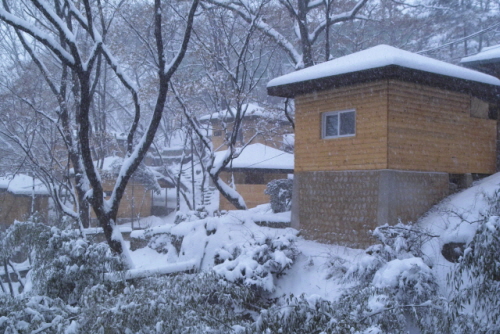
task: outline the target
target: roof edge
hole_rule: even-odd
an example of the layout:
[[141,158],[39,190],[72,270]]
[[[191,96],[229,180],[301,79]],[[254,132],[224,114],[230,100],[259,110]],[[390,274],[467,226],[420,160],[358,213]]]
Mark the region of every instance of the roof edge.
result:
[[268,94],[274,96],[293,98],[299,95],[358,84],[386,79],[394,79],[409,82],[428,85],[428,86],[466,93],[469,93],[477,97],[492,101],[497,99],[497,96],[500,92],[500,87],[484,83],[424,71],[405,67],[397,65],[389,65],[380,67],[315,79],[298,82],[276,86],[271,86],[267,88]]

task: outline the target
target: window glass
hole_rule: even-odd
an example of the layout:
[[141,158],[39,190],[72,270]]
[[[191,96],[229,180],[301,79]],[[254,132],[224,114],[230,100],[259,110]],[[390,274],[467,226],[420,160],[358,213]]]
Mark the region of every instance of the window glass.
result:
[[325,120],[325,130],[324,135],[325,137],[329,137],[338,136],[338,114],[334,114],[332,115],[326,115]]
[[327,112],[322,114],[322,138],[333,138],[347,136],[351,136],[355,135],[356,131],[356,119],[355,121],[356,115],[355,110],[347,110],[343,111],[339,111]]
[[352,111],[348,112],[340,113],[340,129],[339,134],[340,136],[347,135],[355,134],[355,111]]

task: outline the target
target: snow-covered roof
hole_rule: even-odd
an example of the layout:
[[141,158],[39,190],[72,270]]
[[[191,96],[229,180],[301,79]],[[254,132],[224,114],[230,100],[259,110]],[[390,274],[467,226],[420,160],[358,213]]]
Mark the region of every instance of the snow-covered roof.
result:
[[[250,104],[243,104],[241,108],[243,114],[244,113],[243,117],[262,117],[275,118],[276,116],[262,107],[256,104],[248,103]],[[216,120],[221,119],[232,119],[236,113],[236,109],[233,107],[211,114],[200,117],[200,121]]]
[[492,76],[476,71],[441,61],[406,51],[386,45],[380,45],[326,62],[304,69],[281,76],[270,81],[267,86],[271,94],[274,88],[281,86],[303,83],[325,78],[329,78],[339,76],[345,74],[359,72],[393,66],[409,69],[432,74],[465,80],[488,85],[500,86],[500,80]]
[[49,195],[49,192],[45,185],[39,180],[27,175],[21,174],[11,175],[11,176],[0,177],[0,189],[4,189],[13,194],[18,195],[33,195],[31,194],[40,195]]
[[478,53],[474,55],[462,58],[460,63],[465,64],[484,63],[491,63],[500,62],[500,44],[484,48]]
[[[294,155],[268,146],[258,143],[247,146],[237,158],[232,161],[231,168],[236,169],[264,169],[293,170],[294,166]],[[216,152],[216,157],[215,164],[218,164],[224,157],[227,151]]]
[[[105,157],[103,161],[102,170],[112,172],[115,168],[120,167],[123,162],[123,158],[116,156],[111,156],[109,157]],[[94,162],[95,165],[98,162]]]

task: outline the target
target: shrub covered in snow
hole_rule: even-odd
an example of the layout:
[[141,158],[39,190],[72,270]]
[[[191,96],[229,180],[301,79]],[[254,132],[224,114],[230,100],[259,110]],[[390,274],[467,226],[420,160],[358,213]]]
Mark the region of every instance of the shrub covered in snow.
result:
[[284,229],[276,229],[257,226],[251,218],[251,213],[242,212],[237,214],[230,213],[221,217],[211,217],[199,220],[182,222],[176,225],[147,230],[141,237],[149,241],[149,247],[166,255],[169,263],[175,263],[193,260],[199,264],[198,269],[202,271],[214,271],[222,278],[235,283],[248,285],[269,292],[274,291],[277,278],[284,274],[286,270],[290,268],[298,253],[296,242],[298,231],[290,228]]
[[212,274],[183,274],[171,277],[153,277],[128,284],[122,291],[110,290],[101,285],[88,288],[82,296],[81,305],[81,312],[76,320],[80,333],[135,333],[139,334],[168,333],[237,333],[236,329],[249,325],[251,318],[247,305],[255,303],[256,297],[254,291],[243,286],[236,286],[221,279]]
[[12,298],[6,295],[0,295],[0,332],[8,334],[21,333],[52,333],[77,334],[70,330],[72,326],[72,318],[76,318],[79,309],[67,305],[60,299],[52,299],[46,296],[33,296]]
[[286,234],[273,238],[269,237],[261,238],[256,238],[240,245],[234,244],[225,246],[217,250],[215,256],[215,263],[217,264],[213,269],[217,274],[231,282],[242,283],[249,286],[257,287],[269,292],[274,291],[275,285],[275,278],[283,274],[285,270],[291,266],[298,253],[295,244],[295,234]]
[[395,226],[386,225],[375,229],[374,234],[382,243],[368,248],[364,256],[354,263],[347,271],[345,277],[345,283],[354,282],[338,302],[341,308],[356,306],[349,314],[357,313],[357,322],[369,328],[371,326],[377,326],[385,331],[394,332],[401,332],[408,331],[412,328],[418,328],[421,333],[434,333],[436,326],[442,322],[445,317],[442,298],[440,298],[437,282],[429,266],[422,257],[421,245],[432,236],[427,232],[410,225],[399,224]]
[[292,210],[291,209],[292,193],[293,183],[293,179],[277,179],[279,180],[274,180],[268,183],[265,193],[270,196],[271,207],[274,213],[278,213]]
[[60,299],[53,299],[46,296],[38,296],[13,298],[0,295],[0,333],[34,333],[38,332],[60,334],[93,333],[129,333],[146,334],[159,333],[237,333],[252,323],[251,311],[248,310],[248,305],[255,305],[257,298],[253,290],[243,286],[235,286],[211,274],[196,274],[165,277],[152,277],[112,289],[108,286],[100,284],[87,287],[83,292],[76,306],[69,306]]
[[498,194],[496,194],[493,207],[490,214],[486,215],[483,220],[478,223],[478,227],[472,240],[467,246],[454,271],[450,276],[449,280],[455,294],[452,300],[450,309],[454,320],[455,332],[472,333],[500,333],[500,262],[499,258],[500,250],[500,203],[498,203]]
[[87,287],[103,282],[105,272],[121,270],[124,268],[119,257],[114,256],[106,243],[93,243],[82,238],[80,232],[76,230],[60,230],[52,227],[50,237],[44,247],[36,252],[33,262],[33,272],[32,276],[38,293],[54,298],[60,298],[72,304],[77,302],[83,291]]
[[112,254],[107,244],[103,243],[93,243],[83,238],[79,230],[62,230],[53,226],[48,226],[41,223],[27,222],[16,222],[6,232],[2,241],[12,249],[22,248],[31,253],[32,270],[30,274],[31,284],[36,293],[52,298],[60,298],[72,304],[78,300],[82,292],[86,287],[102,282],[104,273],[113,270],[121,270],[123,267],[120,259]]

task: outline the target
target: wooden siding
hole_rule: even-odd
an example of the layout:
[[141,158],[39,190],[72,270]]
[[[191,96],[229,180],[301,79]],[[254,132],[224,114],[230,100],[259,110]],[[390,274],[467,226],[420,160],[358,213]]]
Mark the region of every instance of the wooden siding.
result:
[[[280,179],[286,179],[288,174],[272,173],[263,173],[264,183],[262,184],[244,184],[245,180],[245,172],[234,172],[233,175],[234,181],[236,185],[236,189],[240,195],[244,198],[247,208],[252,208],[262,204],[269,203],[270,201],[270,197],[264,193],[268,183],[273,180]],[[220,194],[220,201],[219,210],[235,210],[235,207],[226,199]],[[231,172],[223,172],[219,175],[225,182],[229,182],[231,179]]]
[[[271,201],[268,195],[264,194],[267,185],[257,184],[236,184],[236,189],[239,193],[244,199],[247,206],[247,208],[252,208],[258,205],[268,203]],[[221,195],[219,209],[222,210],[235,210],[235,207]]]
[[[296,100],[295,159],[295,172],[312,171],[328,171],[378,169],[387,169],[387,92],[388,86],[387,81],[378,81],[380,82],[367,83],[298,96]],[[321,116],[322,112],[346,110],[347,109],[356,109],[356,135],[352,137],[321,139]]]
[[[6,191],[0,191],[0,231],[7,228],[9,226],[16,220],[21,221],[25,221],[30,215],[32,208],[32,196],[16,195]],[[47,220],[49,209],[49,196],[35,196],[34,211],[39,214],[43,221],[47,222]]]
[[388,168],[393,169],[423,171],[435,171],[453,173],[481,173],[490,174],[495,172],[496,121],[481,118],[471,117],[471,97],[467,94],[453,92],[421,85],[390,80],[389,84],[388,153]]
[[[152,201],[152,195],[151,190],[147,190],[143,184],[131,180],[128,183],[118,209],[117,218],[120,219],[137,219],[143,217],[147,217],[151,215]],[[115,182],[106,180],[103,185],[104,190],[108,192],[112,191]],[[95,214],[93,210],[91,210],[91,218],[96,218]],[[109,197],[105,198],[109,200]]]

